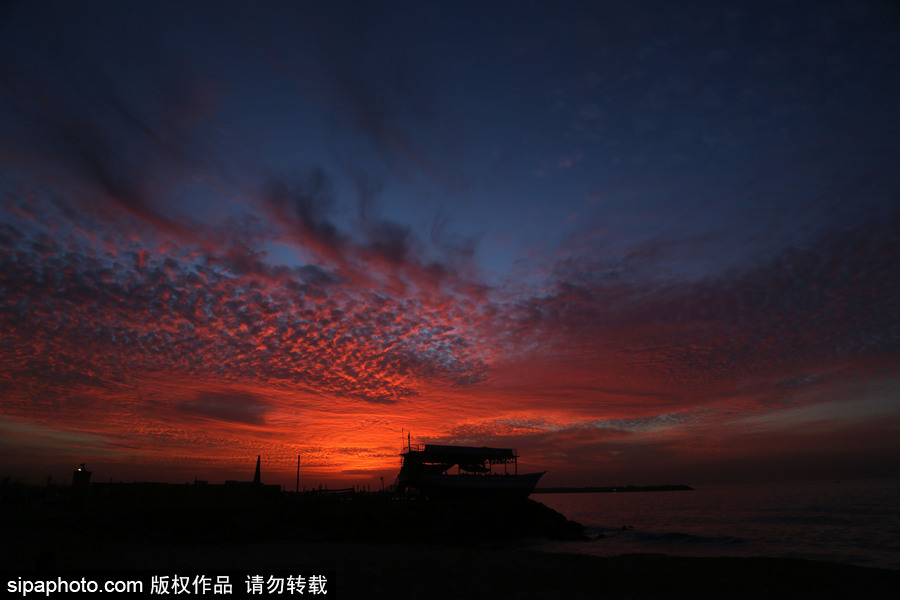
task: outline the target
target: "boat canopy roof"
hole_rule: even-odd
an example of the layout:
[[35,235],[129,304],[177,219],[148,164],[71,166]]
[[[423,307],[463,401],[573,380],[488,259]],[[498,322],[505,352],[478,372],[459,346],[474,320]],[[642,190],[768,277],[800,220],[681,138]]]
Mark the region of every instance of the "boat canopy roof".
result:
[[432,462],[467,462],[487,460],[493,462],[512,462],[516,460],[517,456],[514,449],[506,449],[482,447],[451,446],[426,444],[421,452],[425,461]]

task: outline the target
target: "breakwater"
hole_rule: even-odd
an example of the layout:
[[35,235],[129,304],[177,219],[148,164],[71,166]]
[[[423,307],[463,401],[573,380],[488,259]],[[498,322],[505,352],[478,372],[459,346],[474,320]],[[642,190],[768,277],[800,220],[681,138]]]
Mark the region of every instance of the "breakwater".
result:
[[574,487],[554,487],[538,488],[534,490],[534,493],[603,493],[636,492],[671,491],[692,491],[695,489],[686,485],[658,485],[642,486],[628,485],[626,486],[596,486]]

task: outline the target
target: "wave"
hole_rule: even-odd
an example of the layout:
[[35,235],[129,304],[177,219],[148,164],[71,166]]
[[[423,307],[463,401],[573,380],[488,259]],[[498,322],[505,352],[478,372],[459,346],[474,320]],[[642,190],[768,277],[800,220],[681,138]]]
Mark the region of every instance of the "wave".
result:
[[616,539],[620,541],[632,541],[652,543],[667,543],[709,545],[734,545],[743,544],[747,542],[742,538],[730,535],[704,535],[675,531],[668,531],[664,532],[636,530],[630,527],[624,527],[619,529],[595,528],[586,531],[587,536],[597,540],[608,539]]
[[741,544],[746,541],[741,538],[727,535],[715,536],[704,536],[679,532],[669,532],[659,533],[638,531],[634,533],[638,539],[654,541],[677,542],[683,542],[703,544]]
[[829,515],[763,515],[752,517],[747,519],[748,522],[762,524],[772,524],[826,526],[851,527],[856,526],[858,521],[839,516]]

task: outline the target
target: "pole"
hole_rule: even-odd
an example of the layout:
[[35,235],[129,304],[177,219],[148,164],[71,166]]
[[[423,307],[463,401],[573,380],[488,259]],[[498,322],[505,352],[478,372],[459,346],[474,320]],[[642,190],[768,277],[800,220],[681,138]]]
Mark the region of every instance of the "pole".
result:
[[299,492],[299,484],[300,464],[300,455],[298,454],[297,468],[296,485],[296,491]]

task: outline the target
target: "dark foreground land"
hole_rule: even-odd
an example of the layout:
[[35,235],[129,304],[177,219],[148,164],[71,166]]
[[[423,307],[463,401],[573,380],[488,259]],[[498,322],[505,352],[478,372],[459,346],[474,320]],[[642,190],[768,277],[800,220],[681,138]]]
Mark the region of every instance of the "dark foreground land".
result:
[[537,502],[529,501],[510,506],[448,504],[393,500],[375,497],[309,499],[280,503],[267,509],[197,509],[80,511],[67,507],[3,507],[0,517],[0,565],[7,569],[39,569],[88,576],[96,569],[139,569],[162,575],[178,571],[235,570],[243,573],[294,570],[309,573],[319,570],[333,572],[333,598],[614,598],[893,598],[900,587],[900,572],[829,563],[769,558],[685,558],[656,555],[632,555],[604,558],[576,555],[543,553],[522,549],[521,538],[543,537],[577,539],[581,527]]

